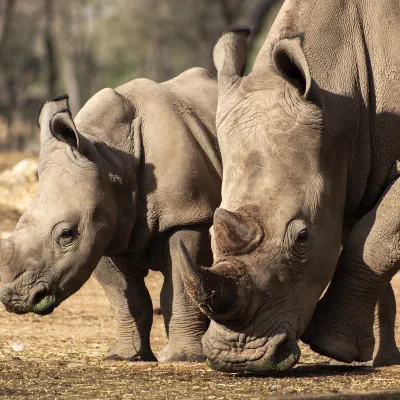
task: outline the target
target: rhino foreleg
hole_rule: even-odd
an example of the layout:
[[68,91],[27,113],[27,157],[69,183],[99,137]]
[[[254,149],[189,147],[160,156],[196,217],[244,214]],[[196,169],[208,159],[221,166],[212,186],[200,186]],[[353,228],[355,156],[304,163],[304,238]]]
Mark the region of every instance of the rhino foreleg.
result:
[[212,256],[208,228],[209,230],[209,226],[193,226],[171,233],[167,241],[165,250],[166,258],[166,262],[164,276],[164,283],[161,294],[161,306],[164,318],[169,341],[167,347],[162,350],[158,357],[159,361],[204,361],[205,359],[202,348],[201,340],[207,328],[207,319],[200,311],[196,304],[189,298],[185,290],[179,267],[179,252],[178,243],[180,239],[183,240],[192,256],[199,264],[208,266],[212,264]]
[[318,304],[311,322],[303,336],[303,340],[311,345],[312,349],[322,354],[345,362],[373,360],[374,365],[400,363],[394,337],[395,303],[389,285],[392,278],[399,269],[400,259],[400,179],[398,178],[385,192],[376,206],[357,223],[351,232],[342,252],[334,277],[324,297]]
[[389,365],[400,364],[400,353],[396,344],[395,335],[396,309],[396,302],[392,286],[389,284],[381,295],[375,310],[374,334],[375,342],[373,358],[373,365],[379,366],[380,365]]
[[94,273],[95,277],[103,287],[110,301],[115,317],[117,324],[118,340],[116,346],[110,351],[106,357],[107,360],[152,361],[157,361],[150,347],[150,333],[153,317],[152,302],[148,291],[144,282],[144,278],[147,272],[126,264],[130,264],[130,260],[125,258],[119,257],[113,258],[103,257],[96,269]]

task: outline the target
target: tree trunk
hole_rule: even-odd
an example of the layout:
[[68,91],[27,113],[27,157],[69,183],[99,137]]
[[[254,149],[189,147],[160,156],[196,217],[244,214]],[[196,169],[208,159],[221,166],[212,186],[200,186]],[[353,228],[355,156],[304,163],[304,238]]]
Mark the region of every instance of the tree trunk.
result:
[[47,72],[47,95],[48,99],[56,97],[56,83],[57,85],[58,72],[55,53],[54,36],[52,26],[53,25],[54,11],[53,4],[54,6],[54,0],[45,0],[45,24],[46,22],[45,31],[45,44],[46,50]]
[[4,9],[0,14],[0,52],[2,51],[4,44],[7,40],[9,29],[9,28],[12,18],[15,6],[16,1],[14,0],[6,0],[6,3]]
[[280,1],[278,0],[260,0],[253,9],[252,14],[251,22],[252,28],[252,36],[255,37],[260,33],[263,24],[266,17],[269,13],[274,5]]

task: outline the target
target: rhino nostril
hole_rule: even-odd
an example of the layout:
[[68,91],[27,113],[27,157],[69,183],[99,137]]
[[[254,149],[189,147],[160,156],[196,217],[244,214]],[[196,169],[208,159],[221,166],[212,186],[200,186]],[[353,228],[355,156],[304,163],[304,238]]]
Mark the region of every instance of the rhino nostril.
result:
[[285,340],[285,341],[278,345],[274,355],[272,356],[271,361],[275,369],[279,371],[285,371],[293,367],[297,363],[300,358],[300,350],[298,346],[297,341],[288,339]]
[[39,303],[46,297],[47,293],[46,289],[42,289],[42,290],[37,291],[33,296],[31,300],[31,304],[34,306]]
[[290,340],[286,340],[281,344],[279,345],[276,352],[274,356],[275,357],[275,361],[278,363],[284,360],[289,356],[291,355],[292,351],[289,341]]

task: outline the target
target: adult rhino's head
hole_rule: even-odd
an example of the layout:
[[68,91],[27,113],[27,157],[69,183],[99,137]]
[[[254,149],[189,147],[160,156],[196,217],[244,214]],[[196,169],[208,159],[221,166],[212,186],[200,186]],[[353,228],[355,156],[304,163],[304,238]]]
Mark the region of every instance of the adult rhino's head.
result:
[[342,217],[346,179],[345,169],[335,145],[335,140],[324,120],[324,107],[321,92],[313,80],[300,37],[282,39],[272,44],[260,53],[250,74],[244,78],[248,29],[224,33],[214,46],[214,61],[218,71],[219,97],[217,116],[217,131],[223,163],[222,203],[215,213],[212,234],[214,265],[209,269],[199,267],[194,264],[182,245],[181,267],[188,293],[212,321],[203,339],[204,352],[211,367],[220,371],[262,373],[288,370],[299,361],[300,351],[297,343],[308,323],[320,296],[332,277],[340,249]]
[[[0,298],[8,311],[18,313],[34,312],[40,314],[48,314],[65,299],[79,289],[90,276],[100,259],[108,248],[116,230],[117,213],[113,181],[110,177],[116,166],[109,163],[108,150],[103,144],[92,141],[78,131],[77,126],[86,131],[90,130],[82,120],[96,118],[84,112],[77,116],[75,125],[68,106],[68,97],[62,97],[45,103],[40,111],[39,120],[41,145],[39,167],[39,187],[35,197],[20,219],[12,235],[6,240],[0,241],[0,272],[2,283]],[[112,108],[118,116],[118,108],[114,107],[119,95],[103,93],[103,104],[97,103],[98,108]],[[99,116],[98,126],[103,125],[102,129],[107,129],[109,118],[104,117],[103,122]],[[125,109],[120,105],[121,113]],[[103,109],[104,114],[110,110]],[[122,117],[119,126],[124,122]]]

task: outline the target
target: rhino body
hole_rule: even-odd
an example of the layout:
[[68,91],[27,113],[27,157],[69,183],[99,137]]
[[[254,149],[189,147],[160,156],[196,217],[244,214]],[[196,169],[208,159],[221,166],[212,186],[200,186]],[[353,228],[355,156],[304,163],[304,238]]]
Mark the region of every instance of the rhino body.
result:
[[178,268],[178,240],[189,241],[191,256],[211,266],[212,258],[209,242],[209,231],[214,210],[220,202],[221,164],[215,132],[215,117],[217,97],[217,83],[204,69],[194,68],[169,81],[160,84],[144,79],[137,79],[115,89],[103,89],[88,101],[72,121],[66,97],[45,103],[40,113],[41,145],[38,192],[19,222],[12,236],[0,243],[2,288],[1,300],[9,311],[17,313],[34,312],[47,315],[64,300],[79,289],[94,271],[109,297],[118,324],[118,343],[108,356],[112,359],[155,360],[149,341],[152,318],[152,303],[144,282],[149,269],[160,270],[165,275],[160,301],[170,342],[160,356],[160,360],[199,360],[203,358],[201,338],[206,328],[206,318],[186,297]]
[[[188,291],[212,321],[203,341],[205,353],[211,366],[217,370],[262,373],[287,370],[297,363],[300,353],[297,343],[301,337],[320,353],[347,362],[373,360],[378,365],[398,363],[400,358],[394,337],[395,303],[390,281],[400,266],[400,182],[397,164],[400,154],[400,6],[399,0],[379,2],[364,0],[286,0],[248,76],[243,76],[246,58],[248,30],[243,28],[224,33],[214,46],[214,61],[218,71],[219,93],[217,117],[217,132],[223,163],[222,201],[214,216],[212,245],[215,263],[211,269],[199,268],[181,243],[182,268]],[[318,304],[319,299],[332,277],[330,288]]]

